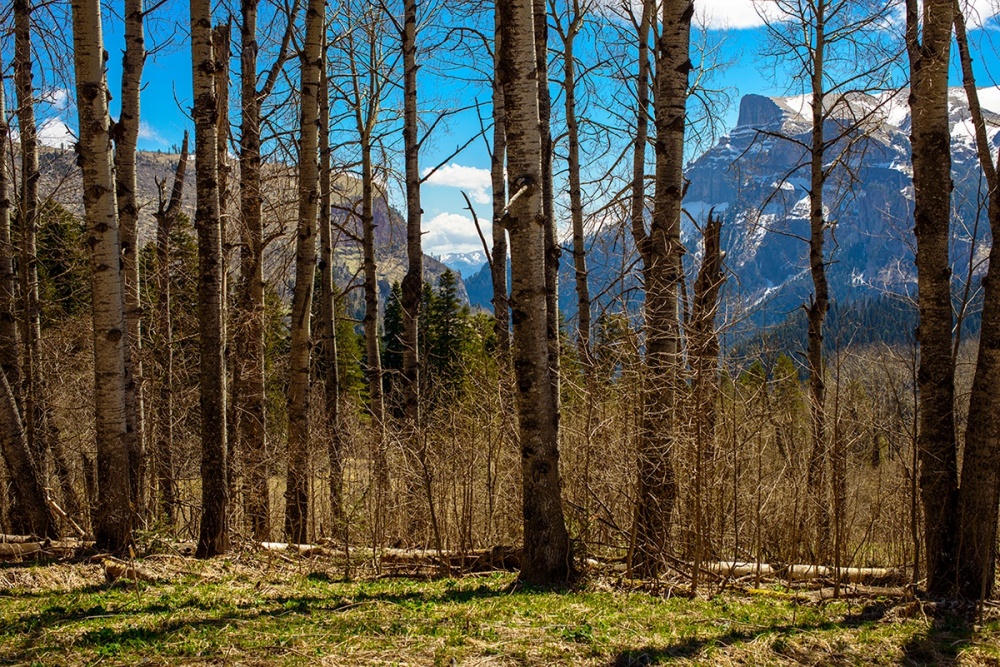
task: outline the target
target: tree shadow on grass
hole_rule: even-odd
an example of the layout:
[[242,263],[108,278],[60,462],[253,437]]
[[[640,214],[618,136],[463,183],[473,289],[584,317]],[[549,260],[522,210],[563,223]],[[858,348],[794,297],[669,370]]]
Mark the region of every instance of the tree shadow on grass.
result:
[[936,667],[948,667],[958,664],[958,656],[974,639],[974,626],[968,614],[945,612],[934,617],[929,627],[925,630],[914,635],[903,647],[903,658],[900,665],[915,666],[932,665]]
[[[775,645],[774,650],[781,652],[777,647],[779,643],[783,644],[783,638],[803,632],[858,628],[877,621],[884,617],[890,607],[882,603],[871,603],[855,613],[849,614],[840,621],[831,621],[807,624],[797,623],[788,623],[747,630],[734,630],[720,636],[706,637],[691,637],[667,646],[646,646],[622,651],[615,656],[608,667],[645,667],[670,663],[675,660],[695,658],[707,648],[715,646],[721,647],[751,642],[763,636],[774,635]],[[913,664],[936,664],[934,663],[903,663],[908,665]],[[785,656],[795,658],[794,654]],[[940,663],[947,665],[952,663]]]

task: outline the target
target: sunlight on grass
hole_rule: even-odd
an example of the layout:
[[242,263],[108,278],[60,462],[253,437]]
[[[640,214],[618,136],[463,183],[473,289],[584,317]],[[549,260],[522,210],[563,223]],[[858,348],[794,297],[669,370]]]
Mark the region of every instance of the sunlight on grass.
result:
[[[224,561],[202,562],[178,559],[161,584],[105,586],[98,566],[64,565],[18,569],[27,577],[51,576],[51,584],[9,588],[0,592],[0,664],[205,664],[360,665],[650,665],[670,663],[695,665],[890,664],[995,664],[1000,652],[1000,622],[995,618],[976,630],[960,622],[902,613],[890,599],[809,603],[759,594],[730,594],[693,600],[626,590],[622,583],[595,579],[567,592],[535,591],[516,588],[509,573],[427,581],[382,578],[346,583],[317,564],[299,567],[283,563]],[[65,586],[56,571],[75,569]]]

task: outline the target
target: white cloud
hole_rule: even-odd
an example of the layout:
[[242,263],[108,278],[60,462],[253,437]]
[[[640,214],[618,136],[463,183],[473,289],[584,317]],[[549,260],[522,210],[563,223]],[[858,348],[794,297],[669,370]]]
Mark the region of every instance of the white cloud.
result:
[[37,129],[37,137],[40,145],[59,148],[70,148],[77,140],[76,134],[61,120],[57,118],[51,118],[42,122]]
[[[762,27],[765,18],[781,16],[770,0],[695,0],[696,22],[710,29],[742,29]],[[1000,12],[1000,0],[962,0],[966,12],[967,20],[970,26],[981,27]],[[902,17],[902,6],[898,11]]]
[[[424,220],[422,226],[424,232],[423,243],[424,251],[429,254],[436,255],[451,253],[464,253],[482,250],[482,243],[476,230],[475,224],[471,217],[452,213],[442,213],[428,220]],[[490,221],[479,218],[485,237],[490,238],[492,233]]]
[[144,120],[140,120],[138,135],[138,139],[145,141],[162,145],[166,145],[168,142],[158,132],[154,127]]
[[695,19],[697,23],[711,29],[742,29],[760,27],[764,22],[762,16],[772,15],[773,10],[768,7],[768,3],[761,0],[695,0]]
[[41,99],[53,105],[54,108],[59,111],[64,111],[68,109],[72,100],[70,93],[67,89],[59,88],[53,88],[42,94]]
[[981,27],[1000,12],[1000,2],[997,0],[963,0],[963,7],[967,22],[971,26]]
[[[492,192],[491,170],[460,165],[455,162],[442,167],[429,176],[426,182],[429,184],[456,188],[466,191],[474,202],[480,204],[487,204],[491,202]],[[425,169],[423,173],[425,177],[430,173],[430,169]]]

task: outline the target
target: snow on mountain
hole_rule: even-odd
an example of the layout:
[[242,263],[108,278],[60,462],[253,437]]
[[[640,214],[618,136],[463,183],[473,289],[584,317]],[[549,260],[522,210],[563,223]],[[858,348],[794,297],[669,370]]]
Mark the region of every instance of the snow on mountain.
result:
[[464,253],[448,253],[438,256],[437,259],[454,271],[458,272],[464,279],[474,274],[487,264],[487,259],[485,254],[481,251],[475,251]]

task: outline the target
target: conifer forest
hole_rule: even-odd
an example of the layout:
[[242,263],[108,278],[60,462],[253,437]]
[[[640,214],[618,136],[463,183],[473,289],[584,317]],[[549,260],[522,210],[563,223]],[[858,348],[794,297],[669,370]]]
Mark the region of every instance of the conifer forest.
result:
[[1000,665],[1000,276],[994,236],[1000,233],[1000,3],[989,0],[10,0],[0,15],[0,665],[168,664],[259,665]]

